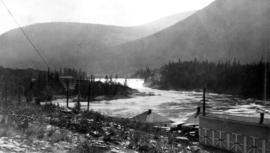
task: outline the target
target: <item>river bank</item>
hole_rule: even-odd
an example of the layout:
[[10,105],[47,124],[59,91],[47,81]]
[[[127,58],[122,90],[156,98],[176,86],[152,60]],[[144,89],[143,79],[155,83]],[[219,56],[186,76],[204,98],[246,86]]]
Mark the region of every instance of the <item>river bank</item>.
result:
[[[44,148],[55,148],[55,146],[73,146],[69,149],[64,147],[63,152],[77,152],[73,149],[99,149],[109,152],[141,152],[145,149],[153,149],[161,150],[160,145],[166,145],[162,147],[168,150],[173,148],[178,149],[183,152],[191,152],[196,150],[200,152],[211,152],[216,153],[217,151],[201,148],[196,139],[192,140],[183,133],[179,133],[153,130],[153,126],[146,124],[136,124],[128,119],[148,109],[152,109],[155,112],[172,120],[177,124],[183,123],[194,114],[197,106],[199,105],[202,98],[202,93],[193,91],[174,91],[172,90],[166,91],[149,88],[143,85],[143,80],[137,79],[131,79],[127,81],[127,86],[135,89],[144,95],[134,95],[129,98],[94,101],[90,103],[91,112],[83,112],[87,106],[87,102],[81,102],[81,112],[77,111],[73,112],[65,108],[65,99],[60,99],[52,102],[53,106],[47,105],[41,106],[27,103],[23,103],[18,108],[15,101],[10,107],[10,114],[16,114],[23,117],[15,120],[20,121],[24,121],[25,116],[30,116],[37,120],[33,121],[29,120],[29,127],[34,127],[27,130],[18,128],[17,124],[8,126],[20,131],[16,135],[12,135],[13,131],[8,134],[3,133],[2,138],[4,148],[2,148],[3,152],[7,151],[7,146],[15,145],[24,149],[33,148],[32,144],[39,144],[40,140],[45,143],[41,145],[35,145]],[[259,101],[248,100],[251,104],[247,104],[247,99],[241,99],[231,96],[211,93],[207,93],[207,111],[225,113],[230,113],[236,115],[244,115],[248,116],[257,115],[255,108],[260,107],[267,108],[267,106],[261,105]],[[53,128],[53,136],[61,139],[56,143],[51,143],[53,139],[50,133],[51,130],[45,130],[48,126]],[[27,135],[32,135],[31,138],[36,142],[27,143],[29,138]],[[71,109],[76,103],[76,102],[70,102]],[[44,152],[44,150],[36,149],[39,152]],[[185,142],[181,142],[186,139],[189,139]],[[42,127],[39,131],[37,127]],[[41,137],[38,133],[43,133]],[[76,142],[73,138],[80,141]],[[18,134],[20,138],[16,139]],[[63,135],[69,135],[68,138]],[[170,142],[174,142],[172,146]],[[163,150],[159,152],[167,152]],[[25,122],[19,122],[20,124]],[[49,152],[55,152],[51,150]]]
[[[65,99],[58,99],[58,106],[56,100],[51,103],[56,105],[47,104],[42,106],[25,103],[17,108],[15,104],[10,106],[10,115],[29,116],[37,120],[28,120],[29,126],[25,129],[21,129],[19,125],[23,125],[24,117],[17,118],[15,124],[11,120],[11,124],[8,128],[20,132],[9,132],[12,133],[20,133],[15,135],[3,134],[2,140],[4,145],[3,152],[20,148],[26,150],[30,148],[36,148],[32,152],[76,152],[83,150],[95,150],[107,152],[142,152],[146,150],[155,150],[158,152],[171,152],[167,150],[174,149],[183,152],[218,152],[202,148],[198,143],[198,139],[197,135],[193,138],[187,135],[196,133],[196,131],[186,131],[179,126],[176,130],[168,131],[164,129],[157,129],[151,125],[140,123],[135,123],[129,120],[129,118],[141,113],[146,109],[152,108],[154,112],[174,120],[176,124],[184,123],[186,119],[190,118],[194,113],[196,108],[202,97],[202,93],[198,92],[178,91],[165,91],[148,88],[143,85],[143,80],[134,79],[127,81],[127,85],[134,88],[138,91],[128,98],[91,101],[90,108],[93,111],[87,112],[84,111],[87,106],[87,102],[81,102],[81,111],[74,111],[65,108]],[[233,98],[223,95],[208,93],[208,102],[209,106],[208,110],[215,111],[220,111],[223,106],[222,112],[226,111],[239,110],[233,113],[245,113],[256,106],[245,107],[239,103],[242,110],[240,111],[237,105],[233,106],[229,101]],[[70,103],[71,109],[76,103],[76,101]],[[53,148],[57,150],[46,150],[46,148]],[[30,143],[27,143],[29,139],[34,141]],[[10,148],[6,146],[14,146]],[[238,99],[238,102],[242,101]],[[236,107],[236,109],[231,108]]]
[[68,109],[49,104],[41,106],[33,104],[25,103],[19,107],[9,106],[9,112],[5,115],[1,114],[1,132],[0,145],[0,151],[5,152],[60,152],[72,153],[75,152],[82,153],[86,152],[101,153],[109,152],[116,153],[125,152],[129,153],[144,152],[155,152],[159,153],[170,152],[191,152],[200,150],[204,152],[199,146],[196,139],[185,140],[185,142],[182,142],[176,138],[182,136],[188,133],[173,133],[146,123],[137,123],[127,119],[105,116],[95,112],[74,112]]
[[[129,98],[108,100],[92,101],[90,104],[90,109],[105,115],[123,118],[130,118],[136,115],[151,109],[155,112],[175,122],[175,124],[179,124],[183,123],[188,119],[196,112],[196,108],[201,105],[202,98],[203,94],[201,91],[186,91],[164,90],[160,90],[147,87],[144,84],[144,79],[127,79],[127,86],[138,91],[138,92],[143,93],[143,96],[137,95],[139,96],[134,95]],[[250,116],[259,116],[256,112],[257,107],[266,109],[270,109],[270,106],[264,103],[264,101],[253,99],[244,99],[230,95],[207,92],[206,94],[207,106],[207,111],[214,113],[224,113],[233,115]],[[64,99],[62,100],[57,100],[52,102],[59,103],[61,107],[65,105]],[[82,100],[81,105],[82,109],[87,109],[87,102]],[[118,79],[118,83],[124,83],[125,79]]]

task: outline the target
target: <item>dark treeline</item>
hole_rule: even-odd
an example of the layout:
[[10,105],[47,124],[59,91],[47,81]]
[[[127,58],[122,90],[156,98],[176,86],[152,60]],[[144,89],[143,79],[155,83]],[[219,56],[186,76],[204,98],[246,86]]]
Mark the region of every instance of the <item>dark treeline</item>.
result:
[[52,100],[53,95],[63,94],[64,90],[63,86],[60,81],[60,75],[69,75],[75,77],[73,78],[77,78],[80,76],[85,76],[85,73],[72,69],[66,68],[53,71],[47,70],[49,71],[44,71],[32,69],[16,69],[6,68],[0,67],[0,82],[1,80],[0,86],[2,97],[2,99],[7,98],[12,98],[17,95],[19,99],[21,95],[22,96],[26,97],[27,101],[32,101],[34,97],[36,101],[46,100],[47,101]]
[[[130,94],[131,89],[129,87],[121,85],[121,84],[114,81],[107,81],[103,82],[99,81],[95,81],[81,80],[79,86],[78,83],[77,83],[75,91],[75,94],[78,94],[78,91],[80,91],[81,98],[86,99],[87,99],[89,95],[91,96],[90,98],[92,99],[98,96],[104,95],[105,96],[110,96],[121,95],[126,96],[129,94]],[[80,90],[77,89],[79,88]]]
[[162,89],[190,90],[202,89],[204,87],[213,92],[222,93],[232,94],[247,97],[262,99],[264,99],[266,94],[268,99],[270,95],[270,80],[268,80],[270,75],[270,63],[261,62],[249,64],[241,64],[236,61],[231,61],[215,63],[204,61],[200,62],[196,60],[190,61],[185,61],[171,62],[163,66],[157,70],[151,70],[148,68],[139,71],[135,74],[145,79],[147,84],[148,82],[153,86],[157,86]]
[[139,70],[135,72],[132,76],[132,77],[136,77],[134,78],[138,77],[143,79],[146,80],[153,77],[154,75],[155,77],[156,71],[156,70],[151,69],[147,66],[146,68],[142,69]]
[[[50,101],[56,97],[54,96],[65,95],[66,93],[65,82],[60,78],[63,76],[72,76],[73,87],[69,92],[69,96],[74,96],[80,94],[82,98],[87,98],[91,93],[91,98],[103,95],[108,96],[113,96],[119,94],[128,94],[129,88],[114,82],[112,76],[106,77],[106,81],[103,83],[99,81],[95,81],[94,75],[91,75],[91,78],[88,78],[86,73],[79,70],[72,69],[68,68],[60,68],[59,70],[49,71],[51,70],[45,71],[30,69],[15,69],[0,67],[0,89],[1,99],[7,101],[10,99],[18,98],[19,102],[22,97],[25,97],[27,101],[34,101],[38,103],[42,101]],[[117,79],[117,76],[114,78]]]

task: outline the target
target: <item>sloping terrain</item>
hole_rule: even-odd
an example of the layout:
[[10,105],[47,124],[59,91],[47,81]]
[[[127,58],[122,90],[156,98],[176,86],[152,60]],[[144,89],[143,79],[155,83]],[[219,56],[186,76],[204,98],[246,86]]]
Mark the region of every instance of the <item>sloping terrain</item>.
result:
[[[119,27],[87,24],[69,23],[50,23],[28,26],[24,28],[38,48],[42,49],[42,53],[46,58],[52,67],[57,68],[61,66],[80,68],[91,73],[124,73],[133,71],[146,66],[153,67],[158,67],[171,61],[180,60],[193,60],[195,57],[198,60],[221,61],[236,59],[243,63],[247,63],[260,60],[265,57],[270,47],[269,43],[270,37],[270,0],[216,0],[205,8],[193,14],[189,14],[185,16],[175,15],[179,17],[168,17],[143,26],[133,27]],[[15,29],[0,36],[0,65],[12,67],[27,67],[44,68],[40,59],[23,37],[19,29]]]
[[[120,27],[94,24],[72,23],[46,23],[36,24],[24,27],[23,28],[40,51],[42,55],[46,58],[51,67],[58,68],[62,66],[79,68],[97,72],[105,72],[111,69],[110,66],[114,56],[111,50],[114,47],[150,35],[170,26],[190,15],[192,12],[179,14],[161,19],[148,24],[136,27]],[[26,67],[45,68],[41,60],[24,37],[20,29],[14,29],[0,36],[0,65],[11,67],[18,67],[22,68]]]
[[145,66],[156,67],[160,66],[170,61],[181,59],[182,60],[192,60],[196,58],[199,60],[220,61],[236,59],[243,63],[247,63],[257,61],[263,58],[268,51],[270,46],[269,42],[270,38],[270,1],[266,0],[217,0],[205,8],[197,12],[188,18],[170,27],[152,35],[142,39],[127,43],[116,49],[123,51],[119,54],[127,55],[123,59],[125,61],[125,67],[134,68],[140,68]]

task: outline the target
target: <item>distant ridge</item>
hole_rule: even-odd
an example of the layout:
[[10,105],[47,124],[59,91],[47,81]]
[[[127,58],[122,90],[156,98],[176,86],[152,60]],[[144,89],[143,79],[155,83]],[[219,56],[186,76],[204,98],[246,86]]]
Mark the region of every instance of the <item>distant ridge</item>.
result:
[[[167,17],[170,19],[163,19],[155,21],[152,24],[135,27],[123,27],[103,25],[94,24],[74,23],[57,22],[49,23],[41,23],[23,27],[37,47],[42,50],[42,53],[49,62],[52,67],[57,68],[63,66],[79,68],[92,72],[99,73],[106,72],[112,68],[106,65],[109,65],[115,56],[112,48],[123,44],[132,41],[148,36],[160,30],[172,25],[190,14],[177,14],[173,18]],[[23,36],[19,29],[15,29],[0,35],[0,65],[10,67],[26,68],[28,67],[45,69],[40,60]]]
[[126,61],[125,66],[133,70],[147,66],[154,67],[158,67],[170,61],[174,61],[179,59],[184,60],[193,60],[195,57],[198,60],[221,61],[237,59],[242,63],[256,62],[265,56],[266,52],[270,52],[270,0],[216,0],[208,6],[192,15],[186,19],[179,22],[174,25],[152,35],[132,42],[127,43],[116,49],[122,51],[122,53],[128,52],[125,57],[121,57]]
[[[61,66],[80,68],[91,73],[128,73],[147,66],[152,67],[159,67],[166,63],[180,59],[184,61],[192,59],[213,61],[238,60],[242,63],[256,62],[264,58],[269,51],[270,47],[270,0],[216,0],[207,7],[185,17],[179,15],[179,21],[174,20],[166,25],[164,21],[170,21],[169,18],[156,21],[157,26],[159,21],[162,28],[155,28],[149,24],[145,26],[131,27],[120,27],[88,24],[66,23],[48,23],[35,25],[24,27],[38,47],[44,50],[44,55],[48,60],[50,64],[57,68]],[[33,67],[42,68],[40,61],[25,41],[17,29],[4,34],[0,38],[0,65],[12,67]]]

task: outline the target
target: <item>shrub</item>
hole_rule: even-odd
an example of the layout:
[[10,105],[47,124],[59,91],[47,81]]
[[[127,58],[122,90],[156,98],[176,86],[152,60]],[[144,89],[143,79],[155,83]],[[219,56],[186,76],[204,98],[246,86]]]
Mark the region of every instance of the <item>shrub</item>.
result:
[[80,143],[75,149],[70,152],[71,153],[105,153],[109,151],[111,149],[107,146],[99,146],[91,144],[90,145],[87,141],[83,141],[85,142]]
[[53,143],[57,143],[61,141],[71,142],[71,138],[69,136],[68,132],[65,130],[56,130],[51,137],[51,142]]

